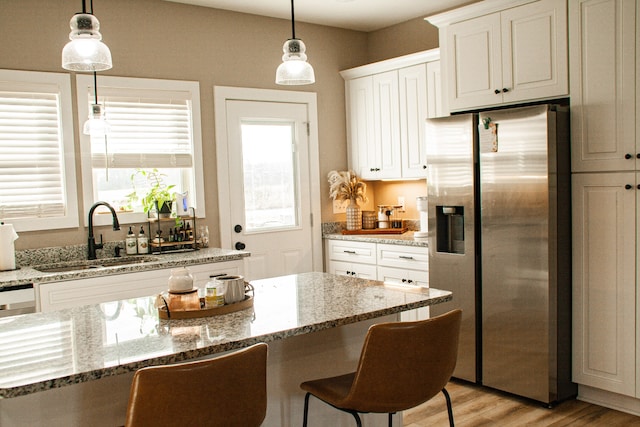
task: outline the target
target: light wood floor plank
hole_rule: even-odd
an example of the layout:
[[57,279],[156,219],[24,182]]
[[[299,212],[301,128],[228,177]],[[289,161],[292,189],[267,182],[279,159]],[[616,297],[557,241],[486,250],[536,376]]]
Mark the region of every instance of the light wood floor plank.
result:
[[[581,426],[640,427],[640,417],[576,400],[563,402],[550,409],[539,403],[461,381],[454,380],[446,387],[451,396],[456,427],[483,427],[487,426],[516,427],[524,426],[545,427],[577,427]],[[413,409],[404,412],[404,427],[449,427],[445,398],[441,393],[430,401]]]

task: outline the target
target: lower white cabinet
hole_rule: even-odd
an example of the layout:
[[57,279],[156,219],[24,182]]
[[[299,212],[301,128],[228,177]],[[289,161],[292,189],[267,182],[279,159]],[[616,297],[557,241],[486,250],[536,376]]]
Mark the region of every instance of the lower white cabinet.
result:
[[[363,278],[382,281],[390,285],[428,287],[428,247],[422,247],[402,245],[326,239],[326,269],[329,273]],[[427,307],[401,313],[401,320],[417,320],[429,317],[429,311]]]
[[[106,276],[58,282],[35,284],[37,296],[39,311],[45,312],[75,307],[79,306],[153,295],[168,289],[168,284],[171,268]],[[228,274],[233,275],[242,274],[242,260],[186,266],[194,278],[194,285],[202,288],[212,275]]]

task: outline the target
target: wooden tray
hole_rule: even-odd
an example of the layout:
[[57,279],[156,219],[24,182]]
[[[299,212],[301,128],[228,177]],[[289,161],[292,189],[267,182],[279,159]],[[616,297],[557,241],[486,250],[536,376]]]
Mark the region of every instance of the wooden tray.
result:
[[[173,311],[169,312],[166,305],[158,308],[159,318],[166,320],[171,320],[188,319],[213,316],[226,314],[242,310],[253,307],[253,296],[246,294],[244,299],[245,300],[230,304],[226,304],[222,306],[213,308],[203,308],[198,310],[180,311]],[[204,298],[200,298],[201,304],[204,304]]]
[[383,228],[369,229],[353,230],[349,230],[343,229],[342,232],[343,235],[355,235],[378,234],[402,234],[408,231],[408,226],[403,228]]

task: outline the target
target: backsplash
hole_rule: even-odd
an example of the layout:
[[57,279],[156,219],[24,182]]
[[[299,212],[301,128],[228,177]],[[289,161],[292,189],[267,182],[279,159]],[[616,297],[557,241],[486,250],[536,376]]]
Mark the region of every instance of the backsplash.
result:
[[[16,263],[16,267],[21,267],[62,262],[83,260],[87,259],[88,252],[86,243],[80,245],[76,245],[19,250],[15,251]],[[115,246],[125,248],[125,241],[112,241],[110,242],[104,242],[104,248],[97,251],[97,259],[110,258],[115,255]],[[124,248],[122,253],[124,254]]]
[[[341,234],[342,230],[346,229],[346,220],[341,222],[327,222],[322,224],[322,235],[335,234]],[[404,220],[404,224],[408,229],[410,231],[420,231],[420,220]]]

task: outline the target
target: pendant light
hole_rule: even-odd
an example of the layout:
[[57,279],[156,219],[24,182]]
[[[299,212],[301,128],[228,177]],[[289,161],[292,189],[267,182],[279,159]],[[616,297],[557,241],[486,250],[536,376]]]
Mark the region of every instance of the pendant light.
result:
[[62,52],[62,67],[67,70],[84,72],[99,71],[107,70],[112,68],[112,59],[110,49],[101,41],[102,37],[99,31],[100,25],[98,20],[93,14],[93,0],[91,0],[91,12],[87,13],[86,8],[85,0],[82,0],[82,12],[74,15],[70,21],[70,25],[71,31],[69,35],[70,42],[65,45]]
[[282,85],[302,85],[315,83],[315,77],[313,67],[307,61],[307,57],[305,53],[306,47],[303,41],[295,37],[294,0],[291,0],[291,10],[292,38],[287,40],[283,46],[284,55],[282,57],[283,63],[277,68],[276,77],[276,83]]
[[109,125],[105,118],[103,107],[102,105],[98,103],[97,84],[97,73],[93,72],[94,80],[94,103],[91,107],[88,120],[84,122],[83,133],[92,137],[106,137],[109,130]]

